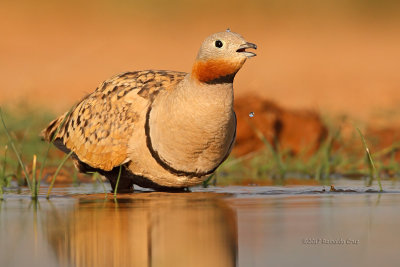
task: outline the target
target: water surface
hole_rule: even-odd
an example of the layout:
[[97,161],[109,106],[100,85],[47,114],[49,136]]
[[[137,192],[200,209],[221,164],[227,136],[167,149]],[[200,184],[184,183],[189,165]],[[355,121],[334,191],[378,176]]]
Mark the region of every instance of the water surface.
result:
[[110,193],[106,198],[99,188],[95,188],[91,185],[84,185],[78,188],[72,187],[56,188],[50,201],[42,197],[36,202],[32,202],[27,194],[6,193],[6,200],[0,203],[0,266],[295,266],[303,265],[312,266],[376,266],[383,263],[387,266],[398,266],[400,237],[400,191],[398,185],[386,183],[384,193],[378,193],[376,189],[371,190],[358,183],[347,182],[347,186],[337,186],[338,192],[329,192],[329,188],[320,186],[306,187],[229,187],[195,188],[191,193],[167,193],[143,191],[132,194],[120,195],[116,201]]

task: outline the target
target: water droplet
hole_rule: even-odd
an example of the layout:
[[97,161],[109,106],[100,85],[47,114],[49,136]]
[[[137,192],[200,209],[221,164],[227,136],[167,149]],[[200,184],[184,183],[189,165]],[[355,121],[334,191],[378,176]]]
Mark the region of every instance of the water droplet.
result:
[[254,117],[255,113],[254,112],[250,112],[249,115],[249,117],[252,117],[250,118]]

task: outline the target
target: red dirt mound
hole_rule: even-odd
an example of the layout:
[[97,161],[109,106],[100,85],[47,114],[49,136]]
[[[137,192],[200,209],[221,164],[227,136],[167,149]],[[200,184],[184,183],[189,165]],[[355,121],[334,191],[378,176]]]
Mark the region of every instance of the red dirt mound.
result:
[[369,125],[366,130],[366,135],[365,133],[367,139],[370,143],[372,153],[373,152],[377,152],[385,156],[388,161],[392,155],[392,151],[394,153],[396,161],[400,161],[400,126],[393,126],[381,128],[374,127],[374,125]]
[[[288,110],[284,109],[275,103],[271,101],[263,99],[254,95],[250,95],[235,99],[235,110],[237,117],[237,132],[236,143],[233,152],[234,155],[241,156],[253,151],[255,151],[265,147],[262,141],[257,137],[256,130],[257,128],[274,147],[279,143],[279,148],[294,155],[298,155],[302,153],[306,155],[310,155],[316,151],[321,143],[327,137],[327,128],[324,126],[320,117],[316,112],[308,110]],[[253,117],[248,116],[250,112],[254,113]]]

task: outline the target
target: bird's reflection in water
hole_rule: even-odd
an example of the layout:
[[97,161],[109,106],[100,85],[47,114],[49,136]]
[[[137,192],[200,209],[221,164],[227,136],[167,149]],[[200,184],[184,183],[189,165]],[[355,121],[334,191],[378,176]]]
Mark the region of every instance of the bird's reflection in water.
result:
[[76,207],[65,214],[55,214],[48,216],[47,237],[56,254],[61,266],[65,265],[84,266],[236,266],[237,254],[237,233],[236,214],[225,202],[223,195],[212,193],[153,193],[133,194],[116,202],[112,200],[96,200],[87,198],[80,199]]

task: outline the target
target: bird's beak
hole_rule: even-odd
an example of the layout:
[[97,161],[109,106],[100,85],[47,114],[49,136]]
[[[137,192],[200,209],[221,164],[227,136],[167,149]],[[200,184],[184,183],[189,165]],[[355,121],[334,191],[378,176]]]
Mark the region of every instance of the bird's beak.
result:
[[245,44],[240,45],[239,49],[236,50],[236,52],[244,54],[245,56],[249,58],[255,56],[256,56],[256,54],[252,52],[246,51],[246,49],[257,49],[257,45],[253,43],[246,42]]

